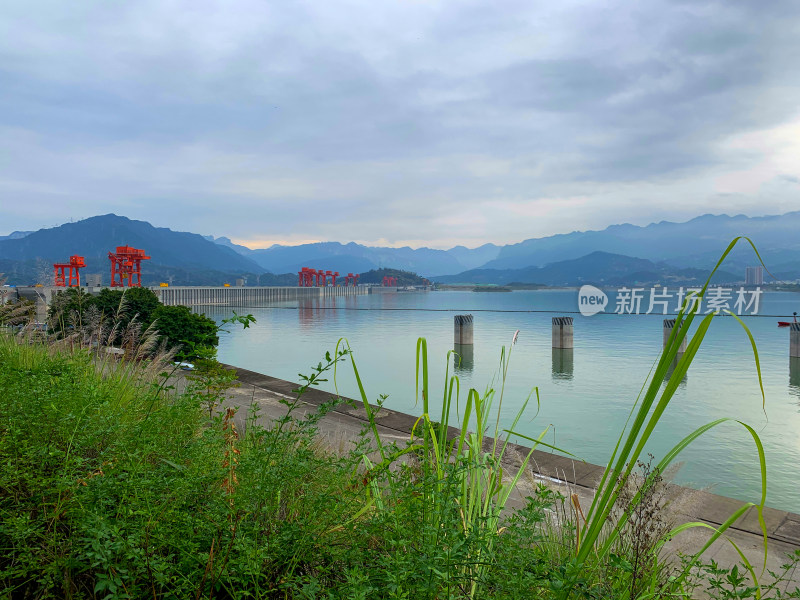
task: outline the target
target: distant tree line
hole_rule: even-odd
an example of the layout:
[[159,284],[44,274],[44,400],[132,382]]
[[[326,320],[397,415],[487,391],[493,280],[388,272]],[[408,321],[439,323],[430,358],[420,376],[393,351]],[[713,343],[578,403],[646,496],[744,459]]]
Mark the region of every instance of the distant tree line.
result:
[[425,279],[415,273],[398,269],[384,268],[370,270],[370,271],[360,274],[359,283],[381,284],[384,277],[393,277],[397,278],[397,286],[423,285]]

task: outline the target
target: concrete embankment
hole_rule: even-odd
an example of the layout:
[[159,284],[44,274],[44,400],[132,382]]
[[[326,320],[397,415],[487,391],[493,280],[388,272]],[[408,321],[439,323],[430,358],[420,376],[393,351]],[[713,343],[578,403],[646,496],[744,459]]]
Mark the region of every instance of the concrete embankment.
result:
[[[512,507],[521,506],[532,485],[541,482],[560,489],[565,495],[574,493],[579,496],[582,507],[587,510],[604,468],[539,450],[533,453],[528,476],[521,479],[522,485],[510,503]],[[273,420],[285,414],[286,406],[280,400],[297,398],[293,391],[300,385],[259,373],[225,365],[236,372],[240,386],[230,391],[227,405],[239,407],[239,417],[243,422],[252,407],[258,410],[258,423],[267,426]],[[707,492],[674,485],[669,490],[671,501],[671,518],[676,525],[685,522],[700,522],[715,526],[727,520],[745,502]],[[767,508],[763,512],[767,527],[769,554],[766,568],[776,570],[784,563],[786,554],[800,548],[800,514]],[[368,420],[363,409],[341,404],[320,422],[320,433],[332,445],[345,449],[358,435]],[[751,509],[728,530],[728,537],[738,545],[754,565],[762,566],[763,561],[763,535],[759,526],[757,510]],[[384,408],[377,418],[378,431],[387,439],[401,442],[408,439],[417,417]],[[683,533],[670,543],[670,549],[689,553],[698,550],[711,534],[709,529],[695,528]],[[722,564],[733,564],[740,561],[736,551],[727,541],[719,540],[705,553],[706,560],[713,559]],[[333,394],[317,389],[308,389],[298,407],[300,415],[314,411],[318,406],[335,398]],[[512,444],[515,457],[525,456],[529,448]],[[800,573],[796,573],[793,581],[800,582]]]

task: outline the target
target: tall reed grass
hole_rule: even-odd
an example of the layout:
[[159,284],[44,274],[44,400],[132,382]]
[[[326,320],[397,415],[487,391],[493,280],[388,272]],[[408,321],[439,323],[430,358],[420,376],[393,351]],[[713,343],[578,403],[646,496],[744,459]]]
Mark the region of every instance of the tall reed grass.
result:
[[[413,450],[420,450],[422,474],[435,482],[424,490],[422,499],[434,524],[448,510],[457,510],[464,533],[482,539],[463,566],[463,579],[470,581],[469,597],[480,595],[479,584],[484,580],[494,546],[501,530],[501,519],[509,497],[537,446],[544,446],[569,454],[542,441],[547,429],[534,439],[515,430],[534,394],[538,405],[540,401],[537,388],[525,399],[510,425],[502,428],[500,419],[508,367],[517,332],[508,348],[500,350],[499,385],[482,393],[469,388],[461,411],[459,377],[449,374],[450,352],[437,421],[433,420],[428,370],[427,342],[421,337],[417,344],[416,388],[423,409],[412,434]],[[722,423],[733,422],[741,426],[753,441],[754,460],[761,472],[761,495],[758,502],[745,502],[717,528],[700,522],[684,523],[663,534],[651,552],[656,554],[667,541],[689,529],[699,527],[712,529],[707,542],[666,582],[654,576],[643,596],[658,597],[676,590],[689,577],[707,549],[749,509],[755,507],[763,537],[764,565],[768,551],[766,526],[763,517],[767,487],[767,472],[763,444],[754,428],[736,419],[722,418],[701,426],[679,441],[646,472],[623,511],[612,515],[641,461],[646,446],[702,344],[716,313],[697,315],[699,304],[689,297],[681,308],[668,342],[634,404],[609,460],[586,516],[575,502],[575,553],[564,567],[563,580],[556,595],[565,599],[573,595],[579,582],[598,578],[619,545],[620,537],[633,513],[652,494],[662,475],[686,447],[706,432]],[[371,406],[352,353],[348,353],[360,396],[382,462],[377,466],[364,459],[369,469],[386,471],[391,463],[407,453],[409,448],[388,452],[376,426],[377,407]],[[510,437],[524,438],[531,449],[512,473],[504,472],[504,458]],[[759,599],[761,586],[757,571],[734,541],[729,539],[754,583],[755,597]],[[736,237],[725,250],[697,296],[703,298],[715,272],[738,242],[745,239],[761,257],[749,239]],[[750,343],[765,403],[758,352],[751,333],[742,320],[729,312],[741,325]],[[394,493],[391,480],[385,489],[372,484],[370,501],[380,507],[385,505],[384,495]],[[697,318],[699,322],[683,354],[678,351]],[[459,426],[454,436],[447,435],[452,424]],[[339,342],[350,351],[346,339]]]

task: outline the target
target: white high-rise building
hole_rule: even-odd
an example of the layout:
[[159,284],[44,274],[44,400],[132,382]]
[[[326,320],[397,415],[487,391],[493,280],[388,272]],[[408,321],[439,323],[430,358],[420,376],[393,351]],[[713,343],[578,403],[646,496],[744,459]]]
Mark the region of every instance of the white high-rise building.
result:
[[745,285],[763,285],[763,266],[756,266],[754,267],[746,267],[746,276]]

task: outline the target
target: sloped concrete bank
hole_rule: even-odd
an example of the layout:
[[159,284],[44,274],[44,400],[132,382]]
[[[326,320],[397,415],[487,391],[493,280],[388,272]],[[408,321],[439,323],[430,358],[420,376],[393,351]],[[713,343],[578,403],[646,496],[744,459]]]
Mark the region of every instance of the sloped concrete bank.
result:
[[[252,406],[259,410],[259,423],[264,425],[285,414],[286,407],[280,401],[297,398],[293,391],[299,384],[229,365],[224,366],[236,372],[240,386],[230,391],[227,405],[240,407],[239,416],[243,421]],[[563,489],[565,493],[577,493],[584,508],[588,507],[604,469],[600,466],[586,463],[548,452],[535,450],[530,465],[531,477]],[[727,520],[745,502],[704,491],[671,484],[669,492],[675,523],[700,522],[715,526]],[[768,535],[769,556],[766,568],[775,569],[784,563],[786,554],[800,548],[800,514],[766,507],[764,514]],[[367,420],[363,407],[341,404],[320,422],[320,433],[335,443],[345,445],[356,438]],[[756,566],[763,564],[763,535],[759,526],[757,512],[753,507],[728,530],[730,536]],[[403,441],[408,439],[418,417],[383,408],[376,420],[380,433],[388,439]],[[684,533],[669,544],[673,550],[687,552],[699,549],[711,534],[710,530],[697,528]],[[301,414],[314,411],[321,404],[335,399],[335,395],[312,387],[304,394],[298,409]],[[739,558],[732,546],[725,541],[719,539],[706,554],[706,559],[712,558],[721,564],[738,562]],[[514,451],[509,455],[524,456],[530,449],[520,445],[509,444]],[[525,494],[523,489],[512,504],[521,505]],[[456,435],[458,430],[451,428],[451,434]],[[799,572],[793,581],[800,581]]]

